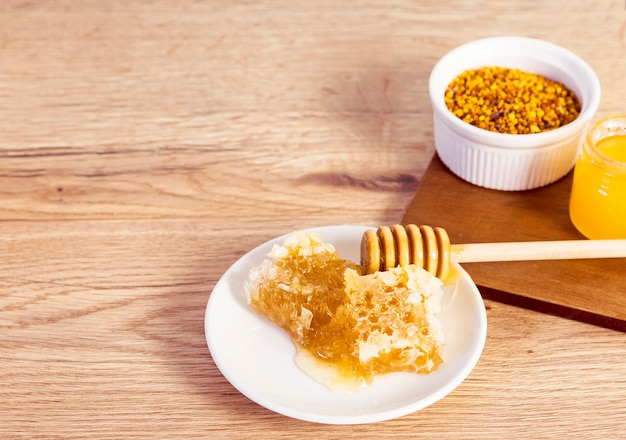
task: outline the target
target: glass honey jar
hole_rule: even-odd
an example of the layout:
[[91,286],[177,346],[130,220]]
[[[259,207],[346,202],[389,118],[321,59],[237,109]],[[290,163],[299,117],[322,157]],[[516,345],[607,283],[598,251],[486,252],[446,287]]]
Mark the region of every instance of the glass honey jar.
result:
[[575,227],[586,237],[592,239],[626,239],[626,115],[617,115],[599,120],[592,125],[583,138],[581,153],[575,166],[569,208],[570,218]]

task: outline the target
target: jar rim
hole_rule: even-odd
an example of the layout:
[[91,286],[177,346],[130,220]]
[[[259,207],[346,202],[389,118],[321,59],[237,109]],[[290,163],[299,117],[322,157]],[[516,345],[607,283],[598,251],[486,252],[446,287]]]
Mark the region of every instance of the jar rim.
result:
[[626,114],[619,114],[605,117],[595,121],[587,131],[584,138],[583,145],[583,150],[592,157],[594,164],[602,167],[619,174],[626,173],[626,162],[615,159],[605,154],[596,147],[597,143],[601,140],[613,136],[620,135],[626,137]]

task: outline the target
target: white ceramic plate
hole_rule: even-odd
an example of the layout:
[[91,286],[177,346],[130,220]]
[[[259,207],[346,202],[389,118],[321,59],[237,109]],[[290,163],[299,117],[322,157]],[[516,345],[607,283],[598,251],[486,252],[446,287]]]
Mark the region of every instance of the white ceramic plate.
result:
[[[244,295],[244,285],[248,278],[250,269],[263,261],[274,244],[283,244],[283,235],[248,252],[227,270],[216,285],[209,299],[205,316],[205,332],[209,349],[214,361],[227,380],[240,392],[255,402],[273,411],[296,419],[329,424],[355,424],[377,422],[402,416],[419,410],[439,400],[451,392],[467,377],[478,361],[485,343],[487,323],[483,301],[477,288],[467,273],[457,266],[460,276],[457,283],[444,287],[443,308],[440,317],[445,335],[444,362],[438,370],[428,375],[397,373],[379,377],[368,387],[352,394],[338,395],[304,374],[294,363],[295,349],[288,334],[264,317],[251,310]],[[361,235],[368,227],[358,226],[332,226],[311,229],[307,232],[320,231],[324,241],[333,244],[342,258],[359,261]]]

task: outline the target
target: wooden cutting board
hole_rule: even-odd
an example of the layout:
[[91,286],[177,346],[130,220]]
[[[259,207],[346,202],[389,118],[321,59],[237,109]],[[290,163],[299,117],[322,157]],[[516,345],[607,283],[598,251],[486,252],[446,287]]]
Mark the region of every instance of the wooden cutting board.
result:
[[[403,219],[403,224],[413,223],[445,227],[453,244],[495,242],[585,239],[570,222],[568,210],[572,173],[553,184],[534,190],[515,192],[496,191],[479,187],[466,182],[454,175],[435,154]],[[462,264],[479,287],[484,297],[617,329],[626,331],[626,258],[613,259],[532,261],[517,262],[467,263]]]

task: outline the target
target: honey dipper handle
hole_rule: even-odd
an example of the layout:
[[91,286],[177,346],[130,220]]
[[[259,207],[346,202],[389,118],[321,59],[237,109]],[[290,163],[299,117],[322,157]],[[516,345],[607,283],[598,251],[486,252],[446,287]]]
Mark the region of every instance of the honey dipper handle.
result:
[[509,261],[546,260],[599,258],[613,258],[626,257],[626,239],[616,239],[612,240],[575,240],[553,241],[517,242],[460,244],[450,246],[451,260],[460,263]]

